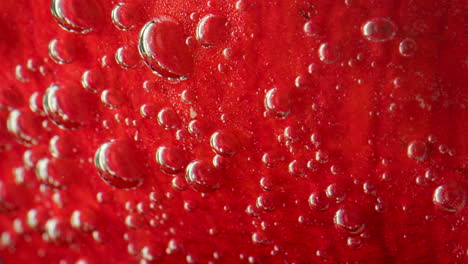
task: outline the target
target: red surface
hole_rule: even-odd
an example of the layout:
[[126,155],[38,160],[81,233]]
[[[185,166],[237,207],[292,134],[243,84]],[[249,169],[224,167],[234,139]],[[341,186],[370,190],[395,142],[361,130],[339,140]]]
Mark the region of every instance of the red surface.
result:
[[[3,263],[326,263],[468,263],[468,142],[466,28],[466,5],[464,1],[361,1],[187,1],[183,0],[133,1],[124,10],[117,27],[110,16],[118,1],[62,1],[65,18],[77,28],[93,29],[85,34],[64,31],[52,14],[50,0],[30,1],[4,0],[0,2],[0,182],[0,255]],[[161,60],[156,68],[163,76],[182,79],[171,81],[152,72],[138,53],[140,30],[151,20],[167,16],[180,24],[188,46],[180,44],[178,31],[155,46]],[[383,42],[372,42],[361,31],[369,20],[385,17],[389,22],[376,37],[394,36]],[[57,95],[59,111],[44,112],[42,98],[52,83],[62,88]],[[95,153],[104,143],[122,139],[128,140],[109,149],[106,167],[96,168]],[[197,36],[197,23],[208,14],[220,16],[199,33],[207,39]],[[48,44],[58,37],[56,52],[67,63],[58,65],[50,55]],[[92,69],[91,88],[82,85],[82,74]],[[37,227],[28,226],[27,213],[37,211]],[[71,224],[75,210],[81,213],[81,227]],[[24,170],[24,182],[15,180],[15,171]],[[410,45],[406,53],[398,50],[405,38]],[[21,113],[17,123],[10,120],[16,109]],[[38,109],[29,101],[36,91]],[[118,59],[114,58],[119,47],[125,47]],[[156,158],[159,147],[169,148]],[[101,242],[92,238],[99,232]],[[177,50],[184,54],[170,54]]]

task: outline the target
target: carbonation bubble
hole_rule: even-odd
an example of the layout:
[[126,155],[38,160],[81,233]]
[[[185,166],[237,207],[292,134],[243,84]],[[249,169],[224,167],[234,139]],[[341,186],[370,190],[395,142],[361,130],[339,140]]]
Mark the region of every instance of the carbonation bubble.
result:
[[160,16],[146,24],[141,31],[139,41],[139,51],[141,56],[152,71],[166,78],[179,80],[184,79],[193,72],[193,61],[192,54],[185,42],[185,37],[182,26],[173,18],[166,16]]
[[362,27],[362,33],[364,37],[371,41],[376,42],[380,42],[387,41],[393,39],[396,34],[396,26],[390,19],[386,18],[375,18],[366,22]]
[[449,212],[458,212],[462,210],[465,206],[467,197],[466,191],[463,186],[452,183],[448,184],[445,184],[438,187],[434,192],[433,197],[433,201],[435,205],[439,208]]
[[308,36],[314,36],[318,34],[319,30],[316,24],[311,21],[309,21],[305,23],[303,27],[304,33]]
[[156,154],[156,160],[166,172],[175,173],[181,172],[188,162],[185,154],[181,149],[174,147],[170,147],[162,146],[157,149]]
[[83,74],[81,79],[81,83],[84,89],[93,93],[97,93],[97,92],[102,90],[105,85],[105,80],[104,75],[102,71],[98,69],[93,69],[91,70],[86,70]]
[[220,178],[218,173],[211,163],[198,160],[194,160],[188,165],[186,169],[186,181],[191,187],[197,191],[202,192],[211,192],[217,190],[220,186]]
[[27,68],[21,65],[17,65],[15,68],[15,76],[18,80],[22,82],[26,82],[30,81],[33,76],[31,71]]
[[176,112],[171,108],[164,108],[158,113],[158,117],[157,119],[160,126],[166,129],[172,129],[176,127],[179,123],[179,118]]
[[55,19],[62,28],[68,31],[76,33],[84,34],[92,31],[99,22],[101,15],[101,10],[99,5],[97,1],[91,0],[52,0],[51,11]]
[[324,193],[322,192],[313,192],[309,197],[308,201],[311,208],[321,210],[323,211],[329,208],[330,203],[328,199]]
[[76,176],[74,166],[70,161],[61,159],[53,159],[45,158],[38,161],[35,169],[36,175],[39,181],[43,183],[52,188],[62,189],[66,186],[67,180]]
[[115,55],[115,59],[118,65],[123,68],[125,69],[129,69],[133,68],[137,65],[139,58],[138,60],[138,55],[136,51],[130,47],[121,47],[119,48],[118,48]]
[[44,95],[43,102],[44,108],[46,113],[51,120],[62,128],[71,129],[75,129],[89,123],[94,117],[94,105],[84,90],[74,85],[57,85],[53,84],[48,87]]
[[416,41],[410,38],[406,38],[402,40],[399,45],[399,51],[402,56],[407,57],[414,56],[417,50],[417,46]]
[[287,117],[290,113],[291,110],[290,99],[288,91],[277,89],[279,88],[272,88],[266,93],[264,103],[267,110],[271,112],[276,116],[283,118]]
[[137,21],[136,6],[126,3],[120,3],[114,7],[111,14],[111,18],[114,25],[119,29],[124,31],[132,29],[135,25]]
[[363,217],[360,213],[356,208],[349,208],[345,207],[340,209],[336,211],[334,218],[334,222],[337,229],[344,231],[351,234],[359,234],[363,232],[365,228],[365,225]]
[[196,37],[201,46],[208,47],[220,41],[225,38],[226,32],[226,24],[227,20],[223,17],[218,15],[208,14],[202,18],[199,22],[197,26],[196,33]]
[[49,142],[49,150],[52,156],[56,157],[57,158],[70,158],[74,156],[78,153],[78,149],[77,144],[73,136],[69,134],[63,134],[61,135],[56,135],[51,138]]
[[94,163],[102,179],[111,186],[122,189],[135,188],[139,186],[143,181],[144,177],[144,173],[140,156],[132,142],[125,139],[118,139],[102,144],[95,153]]
[[407,156],[417,161],[421,161],[425,159],[427,154],[427,147],[425,142],[417,140],[410,142],[407,149]]
[[108,108],[113,109],[117,109],[122,106],[124,102],[124,98],[123,94],[119,91],[115,89],[109,90],[111,89],[106,89],[101,93],[101,97],[100,98],[102,103]]
[[157,109],[155,105],[151,103],[147,104],[143,104],[140,108],[140,112],[141,116],[145,118],[150,119],[154,118],[157,114]]
[[336,62],[340,59],[341,53],[340,55],[340,51],[337,46],[327,43],[322,43],[319,47],[318,51],[319,59],[323,62],[329,64],[331,64]]
[[66,39],[61,39],[55,38],[50,42],[48,47],[49,55],[53,61],[59,64],[67,64],[72,62],[74,57],[74,51],[75,47],[73,43]]
[[38,138],[41,133],[41,126],[40,121],[36,116],[31,113],[27,111],[14,110],[10,112],[7,121],[7,127],[8,131],[14,135],[16,140],[21,144],[28,146],[34,145],[38,143]]
[[236,153],[238,146],[238,140],[236,136],[232,133],[227,131],[218,131],[214,133],[213,133],[210,140],[210,144],[213,150],[214,151],[220,155],[225,156],[232,156]]
[[42,94],[36,91],[30,96],[29,101],[29,108],[30,108],[32,112],[36,113],[42,116],[46,114],[45,113],[43,106],[42,99],[43,98]]

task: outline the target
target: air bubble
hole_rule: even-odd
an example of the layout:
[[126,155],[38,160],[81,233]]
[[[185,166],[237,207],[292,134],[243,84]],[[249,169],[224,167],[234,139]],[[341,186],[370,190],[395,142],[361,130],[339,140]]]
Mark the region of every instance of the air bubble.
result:
[[340,51],[337,46],[327,43],[322,43],[319,47],[318,51],[319,59],[323,62],[329,64],[331,64],[336,62],[340,59],[341,53],[340,55]]
[[115,140],[102,144],[95,153],[95,158],[94,163],[102,179],[111,186],[122,189],[135,188],[139,186],[143,182],[144,174],[140,159],[136,149],[133,145],[133,143],[125,139],[118,139],[120,140]]
[[141,56],[149,68],[154,72],[166,78],[180,80],[185,79],[192,73],[193,67],[193,60],[191,52],[185,43],[185,37],[182,26],[175,19],[165,16],[161,16],[146,24],[141,31],[139,41],[139,51]]
[[186,172],[186,181],[191,187],[197,191],[202,192],[210,192],[219,189],[220,185],[220,177],[218,173],[214,167],[210,163],[202,161],[196,160],[190,163],[187,167]]
[[75,129],[89,123],[94,117],[94,106],[88,98],[88,96],[84,90],[74,85],[57,85],[53,84],[48,87],[44,95],[43,102],[45,111],[50,119],[55,123],[63,128],[70,129]]
[[401,41],[399,45],[399,51],[402,56],[407,57],[414,56],[417,50],[417,46],[416,41],[410,38],[406,38]]
[[271,112],[276,116],[282,118],[286,118],[290,113],[291,109],[289,93],[283,89],[273,88],[268,91],[265,96],[265,100],[264,101],[266,109]]
[[129,47],[122,47],[118,48],[115,54],[115,59],[118,65],[123,68],[125,69],[129,69],[134,68],[137,64],[139,60],[137,52],[133,48]]
[[95,26],[99,24],[101,15],[101,11],[96,1],[90,0],[52,0],[51,11],[55,19],[62,28],[68,31],[76,33],[84,34],[88,33],[93,30]]
[[236,153],[238,146],[238,138],[233,133],[226,131],[220,131],[213,133],[210,140],[210,144],[213,150],[214,151],[219,154],[223,156],[232,156]]
[[185,154],[181,149],[174,147],[170,147],[162,146],[157,149],[156,154],[156,160],[166,172],[172,173],[174,174],[179,172],[183,170],[188,162]]
[[59,39],[55,38],[50,42],[48,47],[49,55],[53,61],[59,64],[68,64],[72,62],[74,58],[74,52],[75,48],[74,44],[70,41],[65,39]]
[[427,146],[425,142],[417,140],[410,142],[407,149],[407,153],[408,157],[413,159],[417,161],[421,161],[425,159],[427,155]]
[[196,37],[199,43],[204,47],[209,47],[214,44],[224,39],[227,30],[226,25],[227,20],[223,17],[218,15],[208,14],[201,19],[198,23],[196,33]]
[[17,141],[21,144],[28,146],[34,145],[38,143],[38,139],[41,133],[41,129],[40,120],[34,115],[29,112],[17,110],[10,111],[7,121],[7,127],[8,131],[14,135]]
[[334,218],[334,222],[337,229],[344,231],[350,234],[359,234],[363,232],[365,228],[365,225],[363,217],[357,209],[353,208],[349,208],[345,207],[347,208],[342,208],[336,211]]
[[362,26],[362,33],[364,37],[371,41],[376,42],[380,42],[387,41],[393,39],[396,34],[396,26],[390,19],[386,18],[376,18],[368,21]]
[[446,211],[455,213],[460,211],[464,208],[466,204],[467,194],[465,189],[460,185],[455,184],[451,183],[449,184],[445,184],[438,187],[434,192],[433,197],[433,201],[436,206],[441,209]]
[[137,21],[138,16],[136,12],[136,7],[130,4],[126,3],[120,3],[114,7],[111,14],[111,18],[114,25],[119,29],[125,31],[132,29],[135,25]]

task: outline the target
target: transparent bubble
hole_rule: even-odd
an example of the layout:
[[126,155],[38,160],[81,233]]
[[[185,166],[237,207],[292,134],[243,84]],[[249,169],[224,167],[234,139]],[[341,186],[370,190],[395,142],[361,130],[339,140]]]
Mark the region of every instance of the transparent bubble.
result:
[[410,38],[406,38],[402,40],[399,45],[399,51],[402,56],[407,57],[413,56],[415,55],[417,50],[417,46],[416,41]]
[[102,144],[98,149],[95,154],[94,164],[103,180],[111,186],[121,189],[136,188],[143,182],[144,174],[142,163],[135,147],[131,141],[124,139],[118,139],[120,140],[115,140]]
[[93,102],[88,99],[88,94],[82,89],[74,85],[57,85],[53,84],[47,88],[43,98],[43,103],[46,114],[53,122],[63,128],[70,129],[75,129],[91,122],[94,117],[95,111]]
[[407,153],[408,157],[413,159],[417,161],[421,161],[425,159],[427,155],[427,146],[425,142],[417,140],[410,142],[407,149]]
[[345,207],[336,211],[334,218],[334,222],[337,229],[344,231],[350,234],[359,234],[363,232],[365,227],[364,219],[362,215],[356,208],[351,208]]
[[214,133],[213,133],[210,140],[210,144],[213,150],[220,155],[225,156],[232,156],[236,153],[238,146],[238,140],[236,136],[232,133],[228,131],[218,131]]
[[14,135],[16,140],[21,144],[28,146],[37,144],[41,133],[41,128],[40,121],[37,116],[33,115],[29,112],[17,110],[10,111],[7,121],[7,127],[8,131]]
[[90,0],[52,0],[51,10],[52,14],[57,22],[58,22],[59,26],[68,31],[76,33],[84,34],[88,33],[94,29],[97,24],[98,26],[101,15],[101,11],[100,7],[96,1]]
[[319,47],[318,51],[319,59],[323,62],[329,64],[335,63],[339,60],[341,56],[340,51],[338,47],[329,43],[322,43]]
[[376,42],[381,42],[390,40],[394,38],[396,34],[397,29],[395,24],[391,20],[387,18],[375,18],[366,22],[362,27],[362,33],[364,37],[371,41]]
[[114,25],[119,29],[125,31],[129,30],[134,28],[134,27],[137,22],[136,7],[133,5],[126,3],[120,3],[114,7],[111,13],[111,18]]
[[272,88],[266,93],[264,102],[265,104],[266,109],[271,112],[276,116],[281,118],[285,118],[286,117],[290,114],[291,108],[290,101],[289,92],[282,89],[281,90],[277,88]]
[[311,21],[309,21],[304,24],[303,29],[304,33],[308,36],[316,36],[318,34],[319,30],[318,26],[313,22]]
[[208,14],[202,18],[199,22],[197,26],[196,33],[196,37],[199,43],[204,47],[209,47],[214,44],[224,39],[226,35],[227,31],[226,25],[227,21],[223,16]]
[[434,192],[433,197],[433,201],[436,206],[441,209],[450,212],[459,212],[464,208],[466,204],[467,194],[465,189],[463,186],[452,183],[448,184],[445,184],[438,187]]
[[131,47],[125,47],[127,46],[118,48],[115,54],[115,59],[118,65],[123,68],[125,69],[129,69],[134,68],[137,64],[139,60],[137,51]]
[[74,48],[75,50],[75,47],[73,43],[66,39],[61,39],[55,38],[50,42],[48,47],[49,55],[52,59],[55,62],[59,64],[68,64],[72,62],[74,58],[75,53]]
[[84,89],[93,93],[96,93],[102,90],[105,86],[105,79],[104,75],[102,71],[98,69],[94,69],[90,70],[86,70],[82,75],[81,79],[81,83]]
[[323,211],[328,209],[330,204],[329,200],[325,194],[321,192],[313,192],[309,197],[308,201],[311,208],[321,210]]
[[193,61],[192,54],[185,42],[185,37],[182,26],[174,19],[166,16],[160,16],[149,22],[145,25],[141,31],[139,41],[139,51],[141,56],[149,68],[154,72],[166,78],[178,80],[186,79],[191,73],[193,69]]
[[156,160],[158,164],[160,164],[165,171],[171,173],[178,173],[184,169],[188,162],[187,158],[183,150],[176,147],[161,146],[157,149],[156,154]]
[[210,163],[202,161],[196,160],[190,163],[187,167],[186,172],[186,181],[191,187],[197,191],[202,192],[210,192],[219,189],[220,185],[220,177],[218,173],[214,167]]

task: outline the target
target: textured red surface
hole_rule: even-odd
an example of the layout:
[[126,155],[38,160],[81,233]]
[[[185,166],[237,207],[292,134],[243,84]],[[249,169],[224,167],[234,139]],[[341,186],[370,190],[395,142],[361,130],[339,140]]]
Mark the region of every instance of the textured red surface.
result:
[[[466,5],[464,1],[399,1],[395,0],[309,1],[188,1],[184,0],[128,1],[114,23],[111,14],[118,1],[55,1],[73,26],[53,18],[50,0],[26,1],[0,0],[0,253],[3,263],[405,263],[468,263],[468,196],[468,108],[466,40]],[[159,61],[150,60],[160,77],[147,66],[138,50],[140,31],[150,20],[172,21],[155,46]],[[209,14],[220,16],[205,28],[196,30],[200,20]],[[58,99],[58,110],[52,107],[44,114],[43,98]],[[367,23],[384,21],[378,32],[363,32]],[[90,85],[82,84],[83,72],[92,71]],[[59,24],[73,30],[92,29],[82,34],[64,30]],[[55,98],[50,91],[52,83],[60,88]],[[48,44],[58,38],[57,47],[51,52]],[[54,61],[54,51],[59,54],[62,65]],[[104,151],[106,142],[117,142]],[[95,155],[105,164],[95,164]],[[32,102],[37,94],[38,110]],[[186,47],[179,37],[188,38]],[[23,171],[24,181],[17,177]]]

